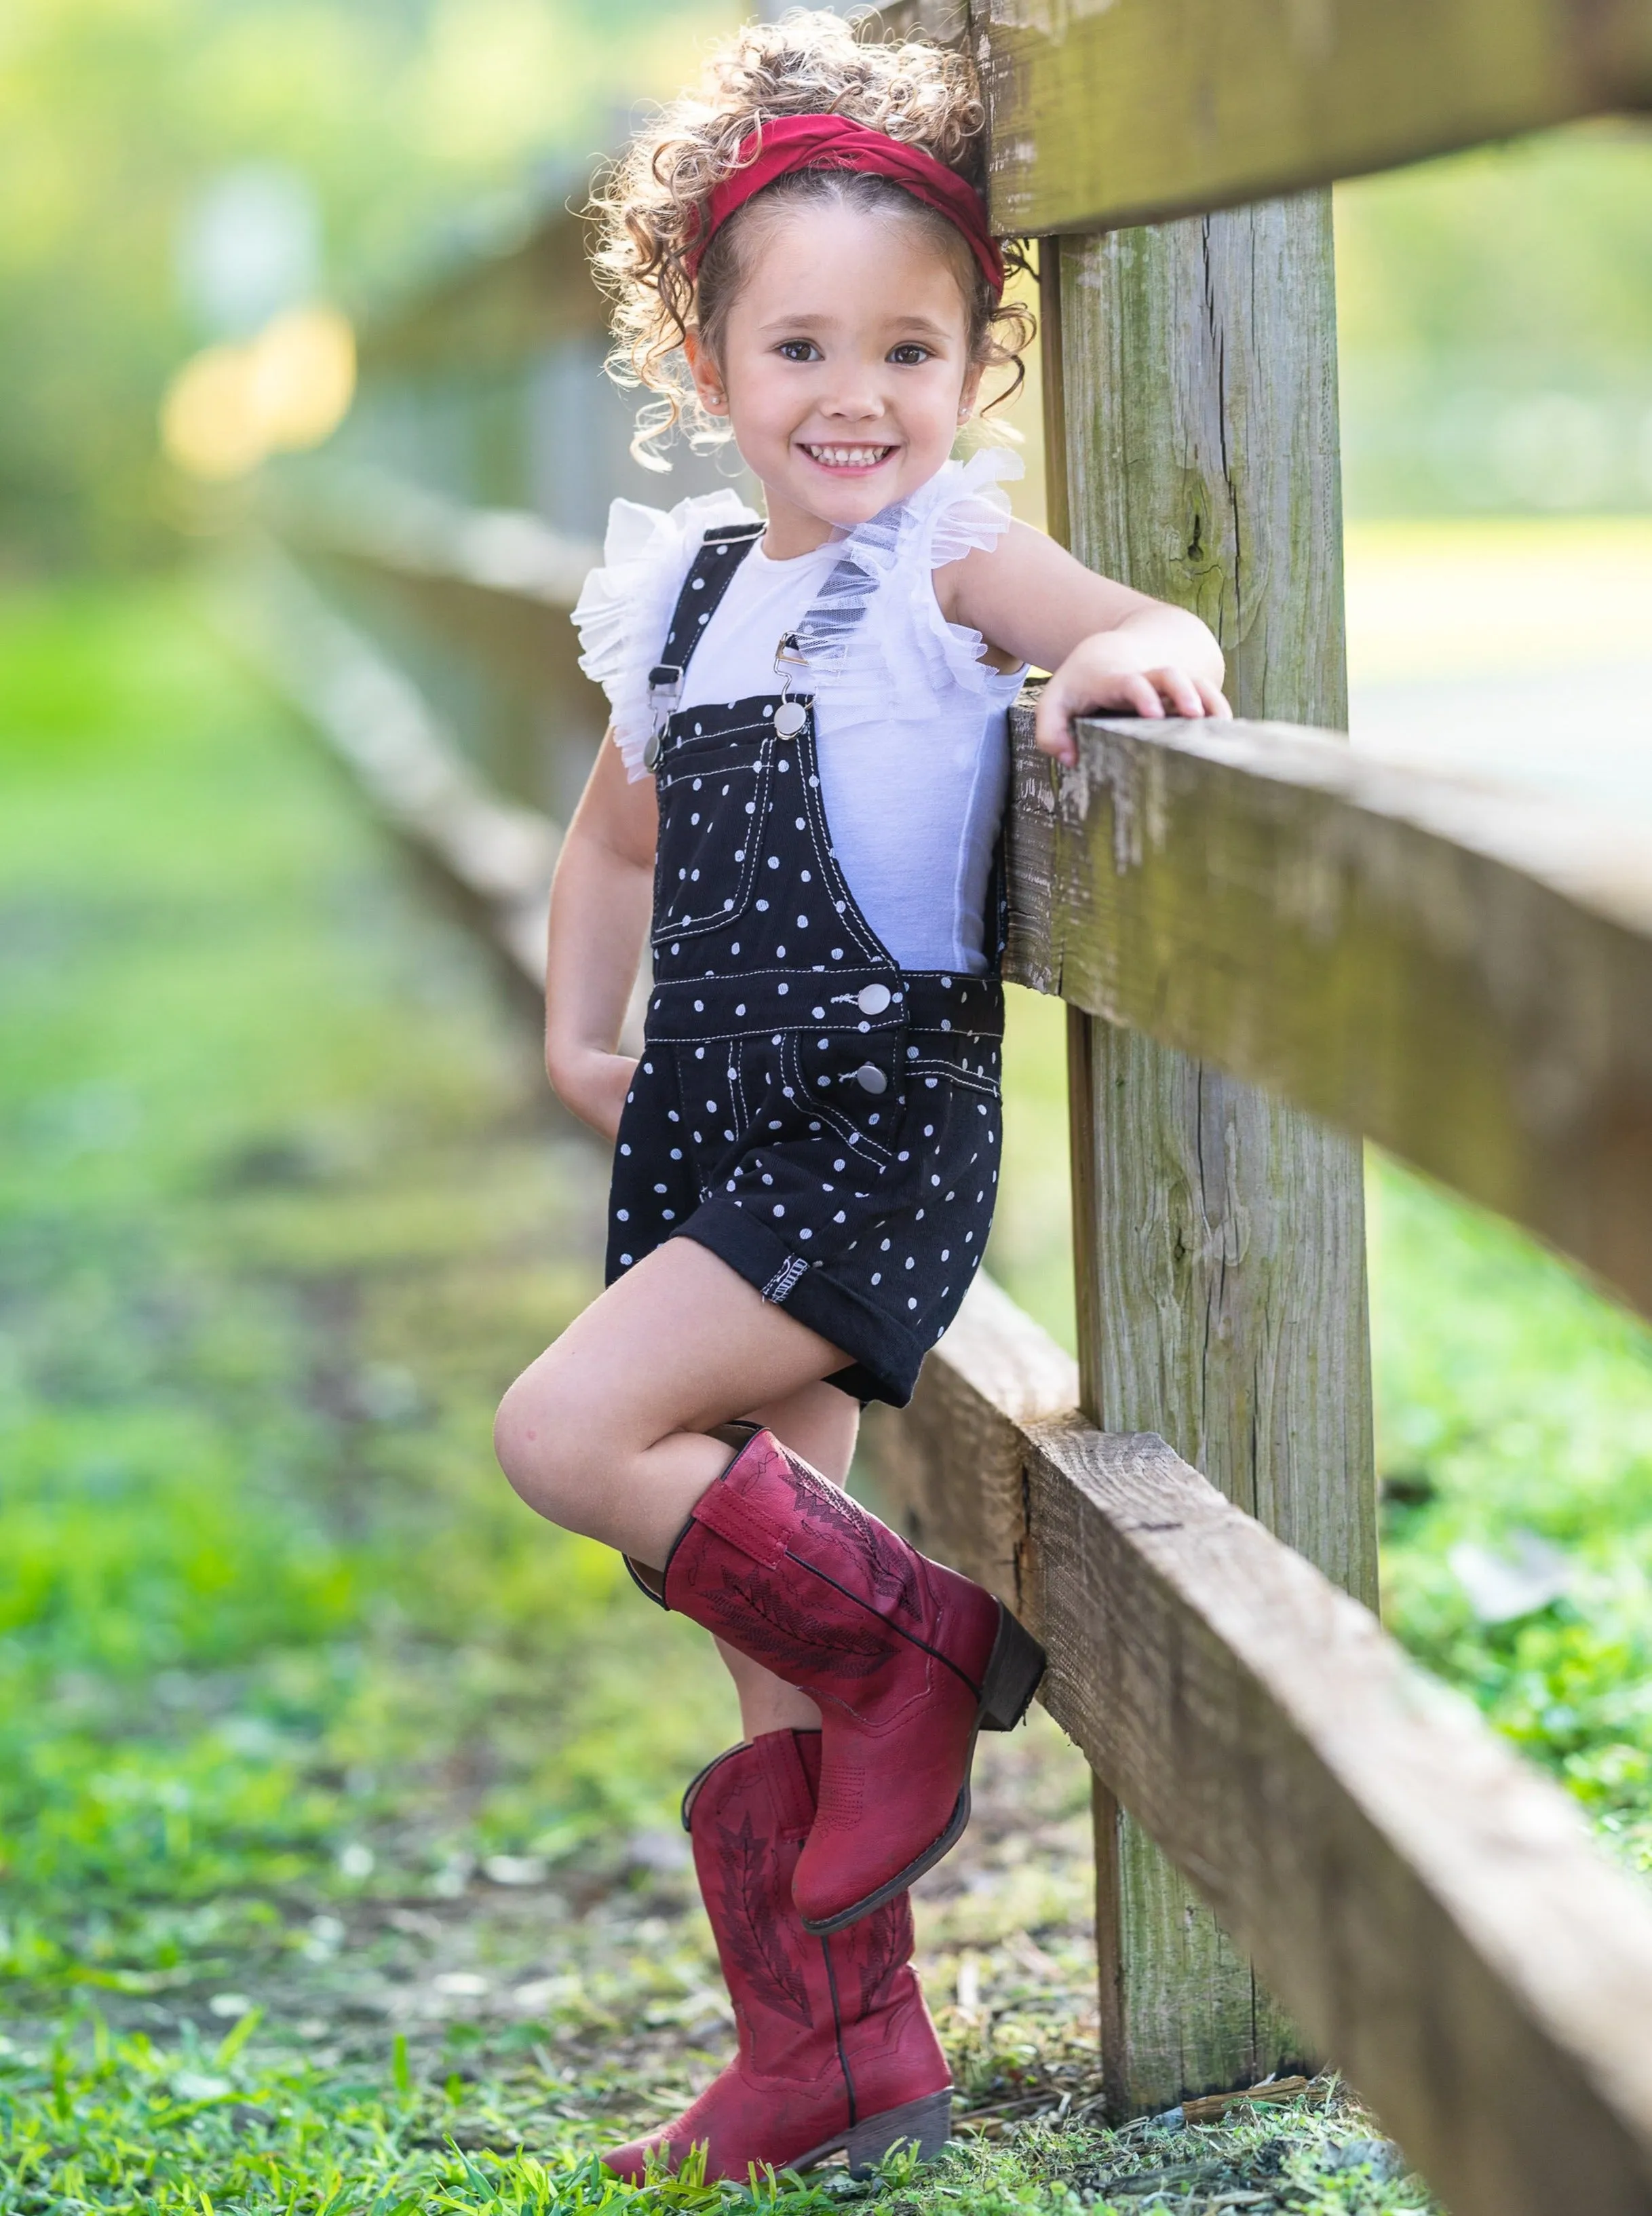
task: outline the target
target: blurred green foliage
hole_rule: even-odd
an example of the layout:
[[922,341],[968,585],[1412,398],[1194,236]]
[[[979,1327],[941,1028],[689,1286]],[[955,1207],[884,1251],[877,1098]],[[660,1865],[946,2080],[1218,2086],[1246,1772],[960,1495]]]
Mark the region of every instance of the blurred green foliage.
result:
[[612,142],[632,102],[669,89],[691,70],[699,40],[736,19],[725,0],[10,0],[0,15],[0,562],[121,561],[165,549],[166,484],[156,456],[156,411],[168,376],[210,334],[193,323],[176,280],[180,237],[203,192],[226,171],[253,161],[285,165],[309,182],[321,206],[326,289],[351,306],[381,296],[481,233],[491,238],[576,184],[586,157]]
[[1652,136],[1643,124],[1609,120],[1489,147],[1339,188],[1336,197],[1347,499],[1352,514],[1643,510],[1652,506]]
[[1508,351],[1528,372],[1564,380],[1587,364],[1645,376],[1652,349],[1652,135],[1643,124],[1608,120],[1536,135],[1349,183],[1338,188],[1339,327],[1342,344],[1354,361],[1399,353],[1434,356],[1465,348]]
[[[1652,1874],[1652,1333],[1510,1227],[1430,1189],[1386,1162],[1373,1166],[1372,1273],[1380,1467],[1385,1479],[1385,1617],[1412,1653],[1478,1703],[1502,1733],[1563,1783],[1589,1813],[1600,1837],[1630,1866]],[[1478,1617],[1454,1558],[1465,1543],[1508,1559],[1528,1533],[1553,1548],[1562,1592],[1502,1622]]]

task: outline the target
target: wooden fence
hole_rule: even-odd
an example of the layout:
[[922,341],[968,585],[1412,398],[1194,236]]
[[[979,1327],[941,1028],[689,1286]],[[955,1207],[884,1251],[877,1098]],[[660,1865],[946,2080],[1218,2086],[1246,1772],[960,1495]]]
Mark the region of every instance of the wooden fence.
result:
[[[1652,5],[1624,0],[992,0],[891,9],[884,21],[972,42],[990,90],[995,221],[1040,238],[1051,526],[1093,566],[1204,613],[1223,640],[1241,722],[1230,727],[1090,724],[1070,773],[1038,757],[1017,710],[1009,974],[1068,1003],[1079,1363],[985,1282],[929,1363],[912,1407],[871,1427],[886,1487],[916,1537],[1009,1597],[1051,1648],[1047,1705],[1094,1765],[1103,2071],[1120,2113],[1251,2082],[1309,2054],[1341,2064],[1459,2216],[1621,2216],[1652,2211],[1652,1899],[1595,1855],[1569,1803],[1408,1665],[1379,1628],[1359,1142],[1366,1136],[1535,1231],[1652,1313],[1652,857],[1581,813],[1355,760],[1346,748],[1330,180],[1652,95]],[[576,473],[596,449],[572,409],[603,415],[577,225],[559,217],[513,253],[465,268],[372,335],[354,452],[382,471],[293,478],[271,512],[286,550],[258,602],[273,664],[404,825],[480,902],[530,972],[556,830],[600,730],[601,703],[574,668],[565,619],[591,545],[530,515],[532,471],[504,465],[550,378]],[[466,405],[489,426],[490,481],[457,468],[451,427]],[[443,466],[421,470],[421,425],[441,424]]]

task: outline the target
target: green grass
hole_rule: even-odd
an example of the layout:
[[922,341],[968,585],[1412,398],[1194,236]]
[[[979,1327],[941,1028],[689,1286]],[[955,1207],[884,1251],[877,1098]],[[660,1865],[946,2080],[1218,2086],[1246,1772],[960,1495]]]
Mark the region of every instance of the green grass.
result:
[[729,1729],[730,1706],[697,1642],[671,1622],[642,1650],[614,1557],[538,1524],[492,1471],[486,1437],[498,1388],[591,1293],[598,1219],[586,1156],[542,1116],[530,1033],[508,1018],[483,958],[415,900],[400,871],[300,742],[199,634],[185,604],[161,594],[13,604],[0,622],[0,1962],[24,2008],[90,1991],[154,1991],[225,1951],[282,1956],[322,1900],[423,1886],[485,1854],[549,1856],[668,1820],[672,1777]]
[[[666,2114],[728,2047],[730,2031],[671,1809],[683,1779],[736,1733],[732,1700],[697,1634],[637,1602],[609,1554],[551,1533],[518,1505],[491,1468],[487,1425],[498,1389],[595,1287],[603,1185],[591,1153],[546,1110],[531,1029],[478,950],[439,915],[313,751],[200,631],[186,590],[0,601],[0,2211],[577,2209],[616,2198],[695,2208],[728,2196],[681,2185],[618,2194],[588,2167],[623,2125]],[[1565,1782],[1630,1862],[1648,1860],[1647,1530],[1652,1376],[1647,1337],[1523,1243],[1385,1168],[1373,1180],[1374,1273],[1390,1613],[1402,1636]],[[920,2177],[886,2176],[874,2197],[903,2216],[1110,2206],[1111,2186],[1154,2175],[1195,2208],[1239,2181],[1293,2209],[1374,2216],[1427,2205],[1369,2145],[1373,2127],[1340,2102],[1182,2133],[1096,2130],[1083,1770],[1048,1726],[992,1748],[977,1825],[919,1902],[924,1970],[977,2136]],[[994,1265],[1055,1329],[1067,1333],[1059,1011],[1021,1000],[1010,1056],[1010,1169]],[[1447,1558],[1465,1539],[1495,1548],[1524,1529],[1566,1552],[1567,1594],[1514,1624],[1477,1623]],[[797,2216],[844,2194],[832,2181],[768,2194]],[[1062,2100],[1064,2125],[1016,2121]]]
[[[1384,1511],[1385,1616],[1410,1651],[1478,1703],[1499,1730],[1569,1788],[1589,1813],[1603,1842],[1633,1868],[1652,1871],[1652,1334],[1509,1228],[1443,1197],[1386,1164],[1373,1173],[1373,1290]],[[1563,1559],[1568,1588],[1552,1602],[1502,1623],[1477,1621],[1450,1557],[1464,1542],[1506,1556],[1526,1532],[1547,1542]]]

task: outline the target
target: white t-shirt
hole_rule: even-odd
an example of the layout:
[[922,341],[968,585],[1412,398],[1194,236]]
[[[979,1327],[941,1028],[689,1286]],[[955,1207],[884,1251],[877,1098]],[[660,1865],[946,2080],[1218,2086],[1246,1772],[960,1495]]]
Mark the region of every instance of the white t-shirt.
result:
[[[745,556],[689,662],[681,700],[685,708],[780,691],[773,660],[782,636],[798,634],[808,667],[791,672],[793,691],[813,693],[822,797],[838,861],[867,920],[903,969],[980,974],[987,967],[986,903],[992,859],[1008,784],[1007,710],[1025,672],[998,673],[980,660],[980,634],[946,621],[934,594],[933,570],[997,539],[1011,519],[999,479],[1021,473],[1016,458],[991,448],[943,469],[911,497],[806,557],[777,563],[756,546]],[[731,490],[683,502],[667,514],[621,500],[613,503],[603,567],[590,574],[574,615],[582,644],[581,665],[609,693],[614,737],[636,779],[649,731],[646,672],[659,659],[677,595],[707,528],[757,520]]]

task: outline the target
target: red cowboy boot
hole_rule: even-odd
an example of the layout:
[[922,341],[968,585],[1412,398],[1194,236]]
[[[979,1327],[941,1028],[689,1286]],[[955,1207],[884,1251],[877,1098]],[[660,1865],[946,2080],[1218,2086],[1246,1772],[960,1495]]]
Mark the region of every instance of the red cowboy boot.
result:
[[790,1900],[793,1871],[814,1815],[820,1734],[782,1729],[725,1753],[695,1781],[684,1801],[698,1879],[740,2028],[738,2055],[675,2122],[605,2157],[608,2168],[629,2182],[642,2179],[650,2156],[673,2170],[696,2145],[707,2148],[706,2178],[746,2181],[751,2165],[803,2169],[842,2149],[858,2176],[901,2142],[915,2142],[926,2159],[943,2145],[950,2131],[950,2076],[909,1961],[914,1941],[909,1902],[893,1899],[849,1935],[831,1939],[807,1936]]
[[819,1813],[794,1876],[793,1899],[810,1934],[834,1933],[901,1892],[951,1848],[968,1821],[970,1769],[980,1729],[1009,1730],[1022,1718],[1044,1670],[1043,1649],[986,1589],[924,1557],[783,1447],[771,1431],[757,1431],[697,1503],[666,1566],[664,1600],[808,1695],[821,1708],[823,1734]]

